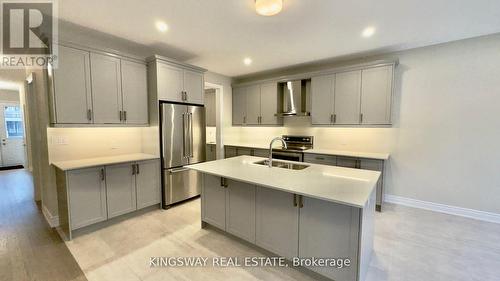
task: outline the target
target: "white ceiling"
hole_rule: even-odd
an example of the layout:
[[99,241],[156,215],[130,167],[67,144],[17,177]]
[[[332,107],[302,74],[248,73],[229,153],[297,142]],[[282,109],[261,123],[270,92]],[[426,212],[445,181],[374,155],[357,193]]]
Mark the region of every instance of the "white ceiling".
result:
[[[70,0],[59,1],[59,16],[67,21],[150,46],[160,46],[183,51],[183,56],[178,58],[219,73],[230,76],[236,76],[303,63],[376,50],[398,50],[434,44],[500,32],[500,0],[288,0],[284,0],[284,10],[275,17],[263,17],[255,14],[254,0]],[[366,26],[375,26],[377,30],[372,38],[367,39],[359,36]],[[159,33],[155,27],[156,20],[164,20],[169,26],[169,32]],[[252,66],[244,66],[243,57],[252,57]]]

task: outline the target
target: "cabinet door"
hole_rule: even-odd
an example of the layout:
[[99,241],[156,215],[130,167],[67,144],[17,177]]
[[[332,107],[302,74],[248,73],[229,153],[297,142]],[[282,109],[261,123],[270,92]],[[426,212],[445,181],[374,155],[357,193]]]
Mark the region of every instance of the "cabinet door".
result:
[[233,97],[232,105],[233,103],[232,114],[232,124],[235,125],[244,125],[246,120],[246,88],[240,87],[242,88],[234,88],[233,90],[233,94],[232,99]]
[[298,254],[298,225],[299,211],[298,207],[294,206],[294,198],[293,194],[261,187],[257,187],[256,192],[256,244],[261,247],[281,256],[288,258],[296,257]]
[[253,85],[255,86],[250,86],[247,88],[246,95],[246,124],[251,125],[258,125],[259,123],[260,118],[261,114],[261,107],[260,109],[261,101],[261,96],[260,85]]
[[393,67],[391,66],[383,66],[381,67],[370,68],[362,71],[362,87],[361,102],[362,124],[390,124],[391,112],[392,87]]
[[136,192],[136,178],[134,174],[133,163],[127,163],[116,165],[106,166],[106,190],[107,198],[108,218],[112,218],[124,214],[131,212],[137,209]]
[[376,197],[376,201],[377,209],[380,210],[383,202],[383,180],[384,172],[383,174],[384,167],[384,163],[382,160],[368,159],[361,159],[360,162],[360,168],[362,169],[375,171],[379,171],[382,173],[377,183]]
[[106,190],[104,176],[104,167],[95,167],[97,168],[92,168],[69,171],[67,181],[68,181],[69,193],[70,218],[71,230],[73,230],[99,222],[107,220]]
[[206,222],[219,228],[225,231],[226,219],[225,202],[226,190],[221,184],[221,179],[220,177],[204,174],[202,192],[202,219]]
[[216,160],[216,145],[214,144],[207,144],[206,147],[206,161],[211,161]]
[[158,204],[161,202],[160,176],[161,169],[159,160],[151,160],[137,163],[136,178],[137,209],[139,209]]
[[335,98],[334,113],[336,117],[335,124],[360,124],[360,103],[361,81],[361,71],[351,71],[349,72],[337,73],[335,76],[335,88],[334,86]]
[[114,124],[121,123],[120,116],[120,112],[122,108],[121,73],[120,68],[120,59],[114,57],[91,53],[90,57],[92,70],[91,72],[92,82],[93,110],[94,123],[99,124]]
[[325,165],[336,166],[337,164],[337,157],[335,156],[329,155],[313,154],[305,153],[304,156],[304,162],[310,163],[321,164]]
[[148,105],[147,82],[147,72],[146,65],[139,63],[123,60],[121,60],[122,91],[124,117],[126,124],[148,124]]
[[248,148],[237,148],[237,156],[248,155],[246,156],[251,156],[252,154],[252,150]]
[[337,156],[337,166],[351,168],[359,168],[359,159],[350,157],[347,157]]
[[229,158],[238,156],[237,153],[237,149],[236,147],[232,147],[226,146],[225,149],[225,158]]
[[254,149],[253,152],[253,156],[261,157],[265,157],[265,158],[269,157],[269,150],[265,149]]
[[277,125],[282,124],[282,119],[274,115],[278,112],[278,86],[276,82],[272,83],[261,84],[261,91],[260,98],[261,102],[260,106],[261,116],[260,124],[265,125]]
[[232,234],[250,242],[255,244],[255,186],[250,184],[229,180],[227,180],[226,207],[226,231]]
[[328,277],[334,280],[356,280],[357,270],[358,243],[360,214],[358,208],[333,203],[321,200],[303,197],[303,206],[300,210],[300,223],[299,256],[303,258],[318,257],[336,257],[349,258],[351,262],[351,266],[347,268],[337,269],[334,267],[308,267],[312,270]]
[[187,101],[185,101],[189,103],[200,104],[204,104],[204,75],[201,73],[188,70],[184,70],[184,90],[187,96]]
[[162,100],[178,102],[183,102],[182,98],[183,94],[184,86],[184,76],[183,69],[175,67],[161,63],[157,63],[157,71],[158,95],[158,99]]
[[334,91],[335,75],[325,75],[321,76],[312,77],[311,84],[311,116],[312,124],[317,125],[322,125],[331,124],[333,121],[332,115],[334,110]]
[[77,124],[92,123],[91,116],[88,115],[88,110],[92,109],[91,87],[90,76],[90,56],[89,52],[61,46],[59,46],[59,65],[57,69],[54,69],[54,98],[56,114],[56,123]]

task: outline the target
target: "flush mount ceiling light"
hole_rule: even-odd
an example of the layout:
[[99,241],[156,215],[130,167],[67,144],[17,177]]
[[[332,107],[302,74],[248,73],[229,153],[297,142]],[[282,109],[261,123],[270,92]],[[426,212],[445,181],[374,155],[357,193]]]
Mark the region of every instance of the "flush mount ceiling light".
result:
[[374,35],[375,31],[376,31],[375,27],[371,26],[370,26],[368,27],[367,27],[363,30],[361,35],[366,38],[368,38]]
[[244,58],[243,63],[248,66],[252,64],[252,59],[247,57],[248,58]]
[[156,27],[160,32],[164,32],[168,31],[168,26],[165,22],[161,21],[157,21],[156,23]]
[[266,16],[270,16],[278,14],[282,9],[283,5],[283,0],[255,0],[255,6],[256,12],[260,15]]

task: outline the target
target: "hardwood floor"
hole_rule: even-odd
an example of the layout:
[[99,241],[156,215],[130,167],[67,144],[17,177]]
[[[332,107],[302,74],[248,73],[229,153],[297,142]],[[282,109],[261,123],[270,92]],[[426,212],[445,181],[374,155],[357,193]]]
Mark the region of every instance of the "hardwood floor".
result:
[[12,170],[8,171],[0,171],[0,281],[26,281],[30,280],[45,281],[83,281],[87,280],[85,276],[68,249],[55,230],[50,228],[43,216],[38,205],[34,202],[32,180],[31,174],[25,170]]
[[[232,257],[264,256],[267,254],[211,228],[200,229],[200,200],[193,200],[165,211],[161,210],[153,211],[109,226],[94,232],[77,237],[66,243],[90,281],[111,280],[256,280],[312,280],[316,278],[291,268],[263,267],[256,268],[232,267],[169,267],[153,268],[149,266],[150,257],[219,257],[223,256]],[[467,281],[471,280],[484,281],[497,281],[500,274],[500,225],[459,217],[395,205],[387,204],[383,213],[376,213],[374,253],[369,272],[365,281],[407,281],[440,280]]]

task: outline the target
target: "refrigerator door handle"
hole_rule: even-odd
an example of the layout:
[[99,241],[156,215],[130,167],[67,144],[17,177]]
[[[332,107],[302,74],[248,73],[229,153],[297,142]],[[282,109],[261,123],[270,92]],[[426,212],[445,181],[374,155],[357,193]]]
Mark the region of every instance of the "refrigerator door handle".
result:
[[193,152],[194,148],[193,139],[193,114],[191,113],[189,113],[189,130],[190,150],[189,148],[190,152],[189,155],[191,158],[194,157]]
[[186,114],[184,113],[182,114],[183,128],[183,157],[186,158],[188,154],[187,153],[187,146],[186,142],[187,130],[187,121]]

